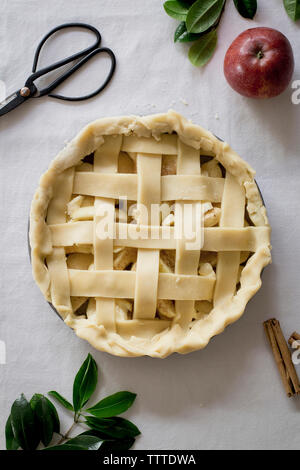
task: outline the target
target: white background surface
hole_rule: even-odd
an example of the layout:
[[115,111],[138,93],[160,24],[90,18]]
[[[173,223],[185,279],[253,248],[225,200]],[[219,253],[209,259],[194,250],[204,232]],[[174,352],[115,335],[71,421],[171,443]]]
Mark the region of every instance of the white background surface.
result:
[[[224,79],[222,68],[224,55],[232,40],[247,27],[270,26],[285,32],[294,47],[296,66],[294,79],[300,79],[299,24],[294,24],[285,14],[281,0],[260,0],[255,23],[242,19],[229,0],[219,31],[219,45],[214,58],[204,70],[195,69],[187,60],[187,47],[171,42],[176,22],[164,13],[161,0],[50,0],[0,0],[0,79],[6,83],[8,94],[18,89],[30,73],[33,54],[39,40],[51,28],[64,22],[85,21],[99,28],[103,37],[102,45],[109,45],[117,55],[118,67],[111,85],[99,96],[87,102],[74,104],[60,102],[46,98],[29,102],[0,120],[1,214],[1,296],[0,337],[7,345],[7,364],[0,367],[0,448],[4,448],[4,426],[13,400],[23,391],[29,399],[34,392],[44,393],[53,388],[71,399],[72,378],[89,351],[93,354],[100,368],[100,388],[95,399],[119,390],[131,390],[138,393],[136,404],[128,414],[143,431],[134,448],[158,449],[299,449],[300,401],[286,397],[263,331],[262,321],[273,316],[280,319],[285,336],[300,328],[299,251],[300,106],[291,104],[291,88],[278,98],[263,102],[243,98],[231,90]],[[273,230],[273,264],[263,273],[263,288],[249,304],[244,317],[210,342],[206,349],[186,356],[175,355],[163,360],[147,358],[118,358],[94,350],[59,320],[46,303],[32,279],[27,248],[27,226],[30,203],[40,176],[57,153],[86,123],[103,116],[163,112],[171,107],[227,140],[257,171],[257,179],[264,196]],[[86,91],[97,84],[105,60],[97,60],[68,89]],[[50,61],[60,53],[71,52],[51,43],[43,56]],[[72,37],[73,48],[78,49],[87,38],[83,34]],[[70,419],[66,412],[62,428],[69,427]]]

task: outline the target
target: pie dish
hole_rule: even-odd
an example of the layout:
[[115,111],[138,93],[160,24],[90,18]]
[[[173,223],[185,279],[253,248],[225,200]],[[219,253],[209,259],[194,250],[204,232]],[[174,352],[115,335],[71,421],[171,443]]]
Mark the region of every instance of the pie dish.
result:
[[260,272],[271,261],[270,230],[265,208],[254,178],[254,170],[226,144],[212,134],[173,111],[167,113],[140,117],[132,116],[99,119],[86,126],[57,156],[41,179],[32,203],[30,219],[30,243],[34,278],[45,297],[77,335],[98,349],[120,356],[140,356],[165,357],[174,352],[187,353],[205,347],[213,336],[222,332],[226,326],[240,318],[249,300],[261,286]]

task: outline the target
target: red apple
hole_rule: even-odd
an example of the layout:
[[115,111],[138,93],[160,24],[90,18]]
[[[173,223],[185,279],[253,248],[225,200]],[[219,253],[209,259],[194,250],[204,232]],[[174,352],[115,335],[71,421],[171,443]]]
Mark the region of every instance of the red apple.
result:
[[291,79],[294,69],[294,60],[292,48],[288,39],[280,31],[265,27],[258,27],[246,30],[242,33],[233,41],[226,54],[224,62],[224,73],[228,82],[233,89],[242,95],[254,98],[268,98],[276,96],[283,92],[287,87]]

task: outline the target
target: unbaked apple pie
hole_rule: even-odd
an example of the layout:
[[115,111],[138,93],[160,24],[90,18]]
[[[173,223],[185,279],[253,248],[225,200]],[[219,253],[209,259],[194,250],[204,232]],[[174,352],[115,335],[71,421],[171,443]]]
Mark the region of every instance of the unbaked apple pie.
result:
[[263,267],[270,263],[270,229],[264,206],[254,178],[254,171],[229,146],[204,129],[192,123],[173,111],[167,113],[141,117],[132,116],[100,119],[88,125],[59,154],[42,177],[32,203],[30,222],[30,240],[34,278],[46,298],[78,336],[87,340],[96,348],[120,356],[141,356],[165,357],[174,352],[185,353],[205,347],[211,338],[242,315],[247,303],[261,286],[260,275]]

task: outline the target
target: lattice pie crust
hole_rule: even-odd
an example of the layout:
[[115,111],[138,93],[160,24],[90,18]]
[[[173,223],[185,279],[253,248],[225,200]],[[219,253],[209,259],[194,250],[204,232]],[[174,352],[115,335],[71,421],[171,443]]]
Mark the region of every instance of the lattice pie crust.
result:
[[[186,353],[205,347],[210,339],[243,314],[246,304],[261,286],[260,274],[264,266],[270,263],[270,230],[264,206],[254,179],[254,171],[227,144],[220,141],[207,131],[185,119],[173,111],[167,113],[142,117],[131,116],[101,119],[89,124],[59,154],[42,177],[32,203],[30,223],[33,275],[44,295],[78,336],[87,340],[96,348],[120,356],[142,356],[165,357],[174,352]],[[201,208],[202,218],[195,230],[202,233],[203,245],[200,250],[190,249],[186,239],[175,237],[176,230],[186,222],[184,212],[180,210],[187,201],[193,210]],[[157,236],[145,238],[143,234],[150,233],[148,218],[138,211],[138,203],[147,207],[164,202],[171,212],[157,221]],[[115,238],[99,239],[96,228],[104,212],[112,215],[115,226]],[[121,230],[133,224],[137,225],[141,236],[133,238],[120,236]],[[119,197],[128,199],[129,215],[119,203]],[[162,236],[167,227],[170,234],[169,240]]]

